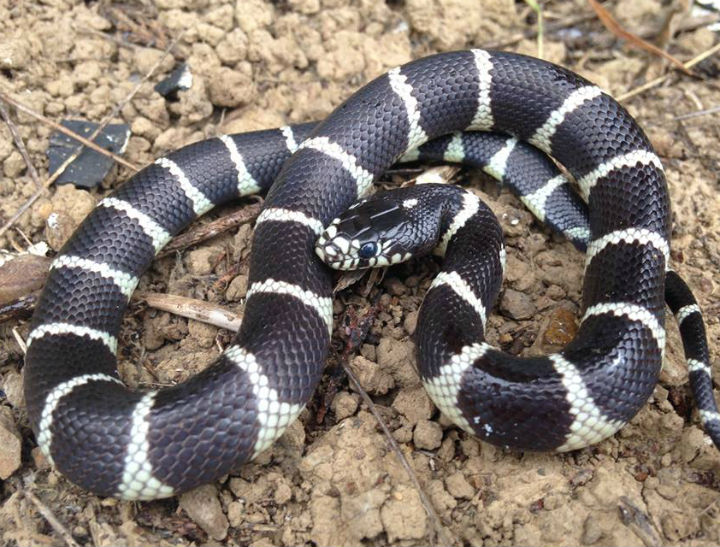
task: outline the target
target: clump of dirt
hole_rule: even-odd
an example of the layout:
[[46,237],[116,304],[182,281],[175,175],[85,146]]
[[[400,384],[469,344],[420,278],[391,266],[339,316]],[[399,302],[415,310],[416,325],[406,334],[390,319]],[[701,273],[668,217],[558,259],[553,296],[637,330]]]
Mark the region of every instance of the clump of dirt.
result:
[[[48,467],[29,430],[21,392],[23,355],[17,339],[27,337],[28,321],[0,324],[0,382],[4,395],[0,412],[0,533],[4,544],[55,544],[72,536],[79,544],[182,545],[214,543],[255,545],[428,544],[435,522],[377,422],[380,417],[412,468],[438,520],[439,543],[465,544],[710,545],[720,543],[720,455],[702,432],[690,398],[681,342],[671,317],[664,372],[651,400],[625,429],[595,447],[563,455],[507,452],[464,434],[438,415],[415,373],[411,336],[422,297],[439,267],[431,258],[390,269],[380,284],[363,281],[341,292],[335,302],[336,324],[363,315],[375,301],[376,316],[369,334],[348,366],[373,399],[376,417],[332,359],[325,382],[297,423],[267,452],[224,479],[168,501],[133,503],[98,498],[76,488]],[[366,81],[397,65],[435,51],[500,44],[512,51],[537,54],[536,40],[526,33],[534,28],[535,15],[521,2],[461,0],[406,1],[295,0],[275,2],[260,0],[160,0],[144,7],[56,0],[0,6],[0,88],[50,119],[77,118],[98,122],[122,104],[113,121],[129,123],[133,133],[124,157],[139,167],[179,146],[211,136],[321,119]],[[718,277],[720,263],[718,114],[682,119],[676,117],[717,103],[717,59],[702,68],[704,79],[673,77],[664,85],[624,102],[648,133],[664,163],[673,204],[673,257],[675,269],[688,281],[705,313],[715,374],[720,344]],[[480,179],[476,192],[489,202],[503,224],[508,254],[507,280],[495,312],[488,320],[488,341],[516,354],[531,355],[554,350],[572,336],[580,306],[583,259],[567,242],[543,229],[515,198]],[[229,332],[132,303],[124,323],[119,371],[131,387],[148,388],[180,382],[207,366],[232,337]],[[583,1],[546,3],[545,58],[572,68],[618,96],[666,70],[660,62],[618,44],[596,20],[577,21],[577,15],[591,12]],[[138,289],[200,298],[240,312],[246,291],[251,225],[247,225],[181,253],[156,261]],[[129,169],[120,166],[96,191],[51,187],[0,239],[0,247],[10,250],[45,239],[56,251],[93,205],[130,175]],[[8,220],[37,189],[5,123],[0,126],[0,221]],[[655,1],[619,0],[612,9],[637,34],[657,35],[664,21]],[[47,175],[45,153],[51,128],[14,110],[10,114],[41,177]],[[671,41],[671,52],[687,59],[710,47],[718,38],[706,28],[690,26]],[[152,88],[182,60],[193,72],[193,86],[169,103]],[[127,100],[134,88],[155,65],[157,71]],[[344,345],[343,328],[336,329],[335,347]],[[168,57],[161,52],[173,39],[179,39]]]

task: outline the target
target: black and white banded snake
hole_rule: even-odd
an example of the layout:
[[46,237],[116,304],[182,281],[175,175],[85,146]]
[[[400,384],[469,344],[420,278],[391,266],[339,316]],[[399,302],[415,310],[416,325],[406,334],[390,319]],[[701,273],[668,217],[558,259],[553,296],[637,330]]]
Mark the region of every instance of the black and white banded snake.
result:
[[[472,50],[432,55],[393,70],[360,89],[320,124],[215,138],[190,145],[154,162],[97,205],[56,258],[31,324],[24,376],[27,408],[40,447],[53,464],[73,482],[98,494],[131,499],[164,498],[218,478],[269,446],[300,413],[321,378],[332,330],[331,274],[315,255],[313,246],[326,225],[371,189],[373,180],[399,159],[434,138],[462,130],[492,131],[512,135],[553,156],[573,174],[589,204],[589,241],[583,293],[584,316],[576,338],[562,352],[543,358],[519,359],[482,344],[484,299],[493,284],[459,261],[468,220],[484,211],[474,199],[465,199],[441,239],[448,250],[443,272],[426,296],[416,332],[420,374],[434,401],[455,423],[489,441],[521,449],[569,450],[597,442],[616,432],[642,408],[656,385],[664,349],[664,296],[669,248],[669,201],[662,167],[640,127],[612,98],[566,69],[532,58],[509,53]],[[211,366],[184,384],[140,394],[127,389],[118,378],[115,353],[122,315],[137,281],[162,246],[192,220],[222,202],[271,187],[255,229],[244,318],[237,338]],[[719,442],[720,422],[712,397],[707,350],[704,343],[701,315],[689,292],[667,297],[672,309],[678,313],[692,366],[691,377],[707,431]],[[512,148],[491,158],[492,167],[510,177]],[[548,180],[535,179],[540,196],[549,204]],[[498,259],[488,268],[499,274]]]

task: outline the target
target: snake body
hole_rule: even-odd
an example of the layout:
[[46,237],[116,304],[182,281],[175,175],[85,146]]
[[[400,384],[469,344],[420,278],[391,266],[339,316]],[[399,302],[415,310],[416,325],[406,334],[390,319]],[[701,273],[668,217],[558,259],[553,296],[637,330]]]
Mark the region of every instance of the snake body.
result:
[[[401,157],[408,159],[428,140],[457,131],[480,130],[506,133],[555,157],[575,176],[589,205],[589,249],[583,292],[584,315],[577,337],[561,353],[522,361],[481,344],[486,294],[476,268],[454,263],[426,295],[417,340],[425,360],[421,375],[438,406],[462,427],[492,441],[519,448],[566,450],[596,442],[614,433],[643,406],[657,382],[665,341],[663,323],[669,223],[668,197],[662,167],[643,132],[622,107],[596,87],[566,69],[532,58],[509,53],[474,50],[433,55],[392,70],[359,90],[320,124],[214,138],[188,146],[154,162],[98,204],[57,256],[31,324],[25,370],[25,399],[39,446],[54,465],[73,482],[96,493],[130,499],[164,498],[216,479],[269,446],[301,412],[321,378],[332,327],[331,274],[313,252],[315,241],[329,222],[370,190],[374,179]],[[165,243],[191,221],[217,204],[271,187],[255,230],[244,319],[236,340],[206,370],[182,384],[146,394],[128,390],[118,378],[116,364],[117,337],[123,312],[139,277]],[[462,235],[466,222],[480,210],[474,201],[467,199],[442,236],[449,242]],[[686,307],[681,328],[700,314]],[[707,356],[698,356],[698,375],[709,369]],[[494,166],[512,169],[500,156]],[[718,421],[717,413],[707,416],[706,424]]]

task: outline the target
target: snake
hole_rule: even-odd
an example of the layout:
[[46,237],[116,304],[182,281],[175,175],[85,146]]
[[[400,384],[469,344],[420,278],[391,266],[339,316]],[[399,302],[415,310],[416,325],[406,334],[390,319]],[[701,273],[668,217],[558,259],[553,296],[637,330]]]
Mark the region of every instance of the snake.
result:
[[[24,391],[29,420],[42,453],[68,480],[98,495],[130,499],[152,499],[172,496],[222,477],[269,447],[302,412],[322,377],[333,327],[332,270],[315,254],[316,242],[342,213],[369,194],[376,179],[397,161],[417,159],[443,137],[446,156],[459,153],[457,132],[490,132],[518,142],[489,157],[490,168],[502,179],[516,169],[509,160],[527,144],[556,159],[574,177],[587,204],[587,229],[574,234],[587,245],[581,321],[576,337],[561,351],[546,357],[519,358],[493,349],[482,341],[488,294],[495,292],[505,252],[495,224],[487,223],[490,234],[479,234],[473,227],[487,219],[487,209],[468,193],[459,194],[451,215],[441,223],[440,246],[445,253],[444,268],[425,296],[415,335],[421,379],[437,406],[459,426],[487,441],[517,449],[565,451],[591,445],[615,433],[645,405],[657,382],[665,347],[664,308],[669,283],[669,198],[662,165],[642,130],[622,106],[599,88],[569,70],[543,60],[507,52],[475,49],[431,55],[392,69],[358,90],[321,122],[207,139],[185,146],[147,166],[97,204],[56,256],[30,325],[24,371]],[[236,337],[209,367],[182,384],[144,392],[128,389],[118,376],[116,355],[122,316],[140,276],[167,242],[192,221],[221,203],[262,191],[268,192],[254,229],[243,321]],[[705,428],[717,439],[720,417],[714,404],[702,315],[689,291],[675,290],[667,300],[679,320],[691,365],[690,382],[706,397],[698,403]],[[485,263],[459,261],[477,238],[488,240]],[[549,211],[553,192],[540,178],[532,201]]]

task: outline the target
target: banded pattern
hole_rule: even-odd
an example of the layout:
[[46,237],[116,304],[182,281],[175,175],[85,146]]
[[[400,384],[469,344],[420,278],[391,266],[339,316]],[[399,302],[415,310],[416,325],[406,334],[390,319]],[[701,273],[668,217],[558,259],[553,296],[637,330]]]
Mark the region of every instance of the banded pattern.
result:
[[[624,110],[606,95],[580,92],[591,85],[565,69],[535,59],[506,53],[475,50],[440,54],[410,63],[365,85],[322,123],[215,138],[190,145],[145,168],[96,208],[67,243],[49,277],[32,322],[25,371],[25,393],[29,416],[42,450],[70,480],[99,494],[141,499],[171,495],[220,477],[270,444],[306,405],[320,378],[329,344],[332,308],[330,274],[312,252],[319,229],[369,190],[373,180],[400,157],[421,157],[424,140],[473,128],[511,134],[518,142],[494,159],[492,171],[511,180],[526,149],[519,144],[534,137],[577,178],[589,200],[591,242],[629,227],[668,238],[668,203],[662,169],[645,136]],[[428,292],[418,323],[419,372],[439,406],[462,427],[498,444],[535,449],[562,449],[598,439],[632,417],[645,402],[657,379],[665,337],[657,331],[662,322],[665,254],[641,241],[609,243],[586,265],[584,308],[622,302],[635,307],[635,315],[607,313],[587,316],[576,338],[561,355],[564,369],[548,358],[519,361],[484,345],[478,300],[487,311],[500,284],[502,240],[496,224],[488,225],[489,234],[478,236],[467,220],[487,217],[483,208],[464,201],[458,216],[444,229],[448,239],[444,269],[465,282],[476,299],[458,285],[438,284]],[[166,241],[209,207],[267,188],[266,210],[254,233],[245,316],[236,340],[209,368],[186,383],[145,395],[131,392],[116,381],[116,341],[129,286],[118,271],[137,279]],[[468,245],[449,243],[452,235],[484,238],[490,250],[483,265],[465,263]],[[624,363],[609,380],[602,373],[620,358]],[[544,395],[529,402],[526,394],[541,384]],[[547,215],[558,188],[543,198]],[[690,328],[699,313],[685,316],[681,328]],[[454,135],[451,155],[465,138]],[[495,275],[492,281],[482,281],[479,270]],[[531,179],[544,186],[555,175]],[[708,409],[706,424],[720,424]],[[690,381],[704,373],[696,366]],[[510,144],[506,135],[496,152]],[[692,357],[707,364],[707,354]],[[618,270],[608,276],[610,261]]]

